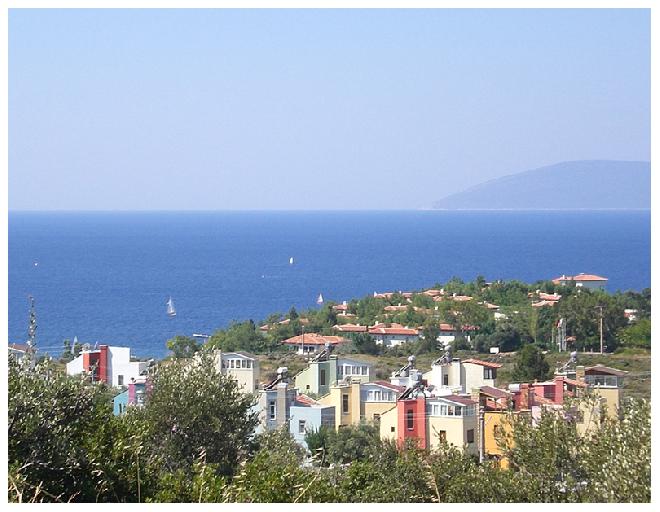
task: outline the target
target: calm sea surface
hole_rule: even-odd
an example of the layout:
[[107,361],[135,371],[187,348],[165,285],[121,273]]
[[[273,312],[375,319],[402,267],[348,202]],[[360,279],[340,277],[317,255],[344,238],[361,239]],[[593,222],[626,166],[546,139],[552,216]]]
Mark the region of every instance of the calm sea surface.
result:
[[[59,353],[63,339],[77,337],[82,342],[129,345],[137,355],[161,357],[166,354],[165,341],[176,334],[210,333],[234,320],[261,319],[273,312],[286,312],[293,304],[297,309],[313,307],[320,292],[326,300],[342,301],[379,291],[420,289],[457,276],[470,281],[481,273],[487,280],[512,279],[531,281],[582,272],[609,276],[609,291],[650,287],[650,212],[476,212],[412,211],[404,212],[256,212],[170,213],[9,213],[9,341],[25,342],[28,321],[28,294],[35,296],[38,319],[37,342],[41,350]],[[167,318],[165,302],[171,295],[179,315]]]

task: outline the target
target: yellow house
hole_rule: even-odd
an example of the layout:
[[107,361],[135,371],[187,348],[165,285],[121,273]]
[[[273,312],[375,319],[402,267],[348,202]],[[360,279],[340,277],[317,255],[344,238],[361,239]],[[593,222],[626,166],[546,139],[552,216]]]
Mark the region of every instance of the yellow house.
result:
[[329,393],[319,398],[318,402],[323,405],[335,406],[335,427],[358,424],[362,421],[380,422],[382,415],[395,406],[398,396],[404,391],[403,387],[394,385],[383,381],[369,382],[365,383],[345,380],[330,387]]
[[460,449],[464,449],[467,454],[478,455],[478,404],[469,398],[455,395],[448,396],[430,397],[426,399],[426,412],[428,443],[428,448],[432,450],[437,449],[443,441]]
[[590,367],[576,366],[576,376],[577,380],[582,380],[589,386],[589,390],[598,396],[604,398],[608,417],[618,417],[622,397],[624,377],[628,372],[612,368],[600,364],[595,366]]

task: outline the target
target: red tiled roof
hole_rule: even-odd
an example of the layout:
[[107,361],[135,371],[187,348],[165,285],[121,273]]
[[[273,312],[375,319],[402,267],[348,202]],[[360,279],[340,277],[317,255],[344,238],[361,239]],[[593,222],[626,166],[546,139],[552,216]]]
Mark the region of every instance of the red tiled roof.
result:
[[491,397],[499,399],[508,397],[510,395],[507,391],[497,388],[489,386],[483,386],[479,388],[482,393]]
[[334,326],[334,330],[335,329],[341,332],[366,332],[368,327],[364,326],[351,324],[347,323],[347,324],[340,325],[340,324]]
[[376,384],[390,389],[398,392],[402,392],[405,391],[406,387],[404,386],[400,386],[392,384],[389,382],[380,380],[378,381],[374,381],[369,384]]
[[549,301],[557,301],[561,299],[561,295],[555,293],[553,294],[548,294],[543,292],[539,292],[538,294],[540,299],[542,300]]
[[564,378],[564,382],[565,382],[568,384],[575,386],[584,387],[588,387],[588,385],[584,382],[571,379],[567,378]]
[[338,305],[332,306],[332,309],[336,311],[347,311],[348,309],[348,305],[346,304],[342,304]]
[[308,406],[319,405],[319,402],[304,394],[300,394],[296,396],[295,400],[296,404],[294,405],[301,405]]
[[389,305],[391,306],[386,306],[384,307],[384,311],[406,311],[408,307],[409,306],[403,305]]
[[459,403],[463,405],[471,405],[479,403],[469,398],[457,395],[445,395],[443,396],[435,397],[448,400]]
[[475,364],[491,368],[499,368],[503,366],[501,364],[475,359],[467,359],[462,361],[462,363],[466,364],[468,363]]
[[452,297],[451,296],[452,300],[459,301],[467,301],[472,300],[473,297],[469,296],[465,296],[457,295]]
[[348,341],[344,338],[339,336],[326,336],[315,333],[306,333],[303,335],[295,336],[282,341],[281,344],[298,345],[325,345],[325,343],[329,343],[331,345],[335,345]]
[[602,277],[597,275],[581,273],[575,276],[561,276],[556,278],[551,281],[555,283],[574,280],[575,281],[608,281],[608,278]]
[[431,289],[423,292],[422,293],[429,296],[433,297],[437,296],[442,295],[442,292],[439,290],[435,289]]
[[537,307],[554,306],[556,303],[556,301],[541,300],[541,301],[534,303],[532,303],[532,307]]
[[443,331],[453,331],[455,330],[454,326],[451,325],[446,323],[441,323],[439,326],[440,330]]
[[20,351],[25,352],[27,351],[28,347],[27,345],[23,344],[22,344],[13,343],[9,345],[9,348]]
[[625,371],[616,369],[604,366],[605,365],[595,365],[597,366],[589,367],[585,368],[585,374],[605,374],[617,376],[624,376],[629,372]]
[[393,335],[416,336],[419,334],[417,329],[408,328],[403,326],[399,324],[393,323],[387,328],[387,324],[381,324],[377,324],[369,328],[368,331],[371,334],[380,334],[385,335],[389,334]]

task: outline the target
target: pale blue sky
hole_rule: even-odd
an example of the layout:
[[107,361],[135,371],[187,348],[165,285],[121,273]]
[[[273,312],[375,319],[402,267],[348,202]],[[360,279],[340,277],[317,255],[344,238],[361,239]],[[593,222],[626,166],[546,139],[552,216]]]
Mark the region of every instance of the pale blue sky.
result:
[[439,198],[491,178],[567,160],[592,159],[650,160],[650,15],[648,10],[9,10],[9,209],[356,209],[425,208]]

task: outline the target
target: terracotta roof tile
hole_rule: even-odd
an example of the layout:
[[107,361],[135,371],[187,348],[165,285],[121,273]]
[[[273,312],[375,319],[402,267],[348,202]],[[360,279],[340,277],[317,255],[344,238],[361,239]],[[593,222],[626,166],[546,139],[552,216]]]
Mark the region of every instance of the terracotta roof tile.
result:
[[491,368],[498,368],[502,367],[502,365],[498,363],[489,362],[476,359],[467,359],[462,361],[463,364],[472,363],[470,364],[475,364]]

